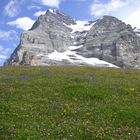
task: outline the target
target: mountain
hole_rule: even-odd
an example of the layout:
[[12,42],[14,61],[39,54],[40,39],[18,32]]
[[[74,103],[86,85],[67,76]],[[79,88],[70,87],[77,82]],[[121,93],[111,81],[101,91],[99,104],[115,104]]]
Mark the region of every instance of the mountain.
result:
[[65,64],[80,65],[91,65],[101,67],[123,67],[140,68],[140,38],[138,34],[130,25],[126,25],[125,23],[114,17],[110,16],[105,16],[101,19],[94,21],[76,21],[70,17],[61,12],[57,10],[53,10],[49,9],[45,15],[41,15],[34,24],[31,29],[22,33],[19,45],[12,54],[10,58],[6,61],[4,65],[29,65],[33,66],[38,65],[61,65]]

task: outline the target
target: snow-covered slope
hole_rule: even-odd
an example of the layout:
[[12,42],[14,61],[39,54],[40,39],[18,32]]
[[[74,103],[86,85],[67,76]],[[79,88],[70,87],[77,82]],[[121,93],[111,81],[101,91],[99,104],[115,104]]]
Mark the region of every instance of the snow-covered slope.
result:
[[76,21],[75,24],[67,25],[65,23],[66,26],[72,29],[72,33],[76,32],[79,31],[77,32],[89,31],[91,27],[96,23],[94,22],[90,23],[89,21]]
[[[76,41],[75,41],[73,46],[69,46],[67,51],[62,53],[61,53],[55,50],[54,52],[48,55],[48,58],[52,60],[61,61],[66,60],[72,63],[73,64],[79,64],[83,65],[83,64],[95,66],[102,67],[111,67],[120,68],[112,64],[102,60],[100,60],[97,58],[91,57],[93,58],[86,58],[77,54],[76,51],[76,49],[78,49],[84,46],[82,45],[76,45],[80,42]],[[85,32],[84,36],[86,36],[87,32],[92,28],[90,27],[93,27],[96,22],[82,21],[75,21],[75,24],[68,25],[64,24],[66,26],[73,30],[72,31],[71,33],[73,34],[77,32]]]
[[[62,53],[55,51],[52,53],[48,55],[48,59],[57,61],[61,61],[66,60],[72,63],[73,64],[85,65],[83,64],[87,65],[90,65],[98,67],[111,67],[120,68],[112,64],[102,60],[100,60],[97,58],[91,57],[93,58],[86,58],[77,54],[76,55],[76,51],[74,51],[74,46],[70,46],[68,51]],[[76,47],[79,48],[83,46],[81,46]]]

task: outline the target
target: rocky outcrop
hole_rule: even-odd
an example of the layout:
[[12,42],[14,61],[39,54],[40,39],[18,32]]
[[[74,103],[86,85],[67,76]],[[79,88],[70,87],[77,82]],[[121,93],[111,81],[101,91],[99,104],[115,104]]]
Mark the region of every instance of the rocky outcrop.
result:
[[120,67],[138,67],[136,66],[140,65],[140,37],[136,35],[136,34],[133,30],[130,25],[127,25],[121,21],[114,17],[108,16],[104,16],[103,19],[97,21],[95,25],[90,29],[87,35],[85,43],[83,48],[79,49],[79,54],[84,56],[88,58],[93,57],[100,58],[98,59],[104,60],[108,62],[112,63]]
[[57,10],[48,10],[45,15],[41,15],[29,31],[24,32],[21,36],[20,44],[15,50],[11,56],[5,63],[5,65],[54,65],[69,64],[84,65],[105,66],[109,66],[130,67],[136,68],[140,67],[140,38],[137,34],[131,27],[132,26],[126,24],[114,17],[109,16],[105,16],[101,19],[97,20],[96,22],[92,21],[76,21]]
[[68,16],[66,16],[62,13],[56,10],[54,11],[50,11],[48,10],[45,15],[41,15],[38,19],[34,24],[30,30],[23,33],[22,33],[21,37],[20,44],[18,47],[11,56],[11,57],[6,63],[6,65],[46,65],[44,64],[48,62],[47,61],[44,57],[42,60],[41,55],[46,55],[53,52],[55,50],[57,50],[59,52],[63,52],[67,50],[69,45],[70,46],[72,45],[74,41],[72,37],[71,38],[71,33],[72,29],[69,28],[63,24],[61,23],[64,23],[68,25],[73,24],[75,24],[74,20],[73,20]]

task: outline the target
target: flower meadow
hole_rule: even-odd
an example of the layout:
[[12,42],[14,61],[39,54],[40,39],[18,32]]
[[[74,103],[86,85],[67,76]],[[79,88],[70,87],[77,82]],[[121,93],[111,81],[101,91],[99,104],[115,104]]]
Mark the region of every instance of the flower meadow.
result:
[[1,67],[0,70],[0,140],[97,140],[140,140],[140,70],[128,69],[98,68],[82,66],[50,66],[48,67]]

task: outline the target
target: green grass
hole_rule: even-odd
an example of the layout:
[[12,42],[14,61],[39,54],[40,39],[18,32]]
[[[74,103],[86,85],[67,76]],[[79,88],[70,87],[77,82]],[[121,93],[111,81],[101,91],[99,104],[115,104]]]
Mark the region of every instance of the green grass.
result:
[[50,67],[10,67],[0,68],[0,140],[97,140],[139,140],[140,138],[140,70],[122,69],[94,68],[90,67],[62,66],[54,66]]

